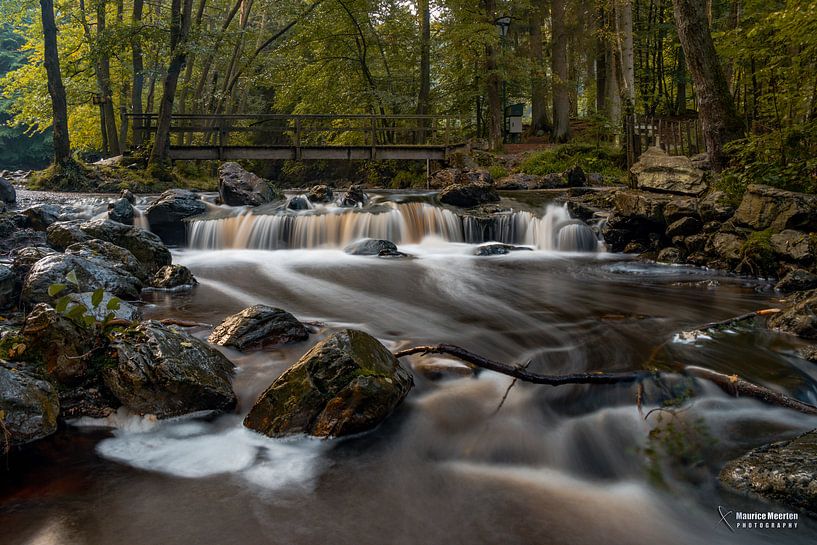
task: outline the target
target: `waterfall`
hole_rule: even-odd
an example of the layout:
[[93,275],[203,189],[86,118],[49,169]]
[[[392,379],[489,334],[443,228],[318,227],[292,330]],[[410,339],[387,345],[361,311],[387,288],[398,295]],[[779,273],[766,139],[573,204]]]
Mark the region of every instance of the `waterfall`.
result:
[[449,241],[476,244],[489,241],[529,245],[544,250],[595,251],[598,244],[595,233],[581,221],[571,219],[565,207],[549,205],[541,217],[526,211],[507,212],[484,217],[458,214],[448,209],[421,202],[398,203],[388,202],[374,210],[325,207],[302,211],[287,211],[268,215],[254,214],[249,209],[225,218],[199,220],[191,222],[189,232],[190,247],[201,249],[247,248],[252,249],[282,249],[332,247],[339,248],[362,238],[386,239],[398,244],[417,244],[430,235]]
[[133,225],[140,228],[150,232],[150,224],[148,220],[147,215],[141,210],[133,206],[134,218]]

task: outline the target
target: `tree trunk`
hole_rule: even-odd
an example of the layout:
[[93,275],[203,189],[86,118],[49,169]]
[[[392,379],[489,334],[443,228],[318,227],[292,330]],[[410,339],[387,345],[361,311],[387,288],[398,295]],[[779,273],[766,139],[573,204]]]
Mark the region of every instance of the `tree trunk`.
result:
[[[501,150],[503,143],[503,121],[502,102],[500,88],[501,84],[496,49],[491,41],[485,47],[486,94],[488,111],[487,127],[489,146],[490,150]],[[494,24],[496,6],[494,0],[482,0],[485,16],[489,24]]]
[[599,7],[596,19],[596,36],[595,40],[596,46],[595,66],[596,86],[596,110],[597,114],[603,114],[607,112],[607,77],[608,73],[607,64],[608,50],[607,41],[602,34],[605,27],[605,13],[603,7]]
[[720,171],[725,165],[725,159],[722,152],[724,144],[743,136],[743,126],[735,111],[734,103],[710,34],[705,0],[673,0],[674,14],[680,42],[683,47],[697,96],[703,135],[713,168]]
[[[416,111],[417,115],[429,115],[430,111],[430,11],[429,0],[417,0],[417,7],[419,22],[420,46],[420,84]],[[427,120],[419,120],[419,126],[420,130],[418,135],[417,142],[422,144],[426,142],[427,136],[426,132],[428,125]]]
[[570,136],[569,116],[570,108],[569,71],[567,53],[568,38],[565,24],[566,8],[566,0],[552,0],[551,15],[552,41],[552,56],[551,60],[553,81],[552,85],[553,101],[553,139],[558,142],[566,142]]
[[186,49],[185,44],[191,24],[192,4],[194,0],[172,0],[171,9],[170,44],[171,57],[163,87],[163,93],[160,105],[157,121],[156,135],[151,153],[150,162],[151,167],[165,168],[169,162],[169,156],[171,117],[173,112],[174,100],[179,78],[186,61]]
[[42,23],[44,38],[44,64],[47,75],[47,85],[52,104],[53,118],[53,133],[54,161],[56,166],[65,165],[71,161],[68,125],[67,103],[65,90],[61,76],[57,43],[57,30],[54,12],[53,0],[40,0]]
[[674,77],[676,86],[676,90],[675,111],[678,115],[682,115],[686,113],[687,108],[686,104],[687,100],[686,87],[687,89],[686,64],[686,60],[684,55],[683,48],[679,47],[677,53],[677,60],[676,69]]
[[543,24],[543,9],[542,0],[535,0],[529,10],[530,22],[530,50],[531,72],[531,94],[532,116],[530,131],[531,135],[546,134],[551,130],[546,108],[547,103],[544,57],[542,28]]
[[616,10],[616,23],[618,38],[620,62],[621,62],[621,87],[623,98],[627,103],[627,111],[631,110],[634,106],[635,100],[635,82],[634,59],[632,6],[630,0],[624,0]]
[[[103,117],[110,153],[115,156],[121,154],[116,119],[116,115],[114,107],[111,88],[110,57],[107,46],[98,47],[99,60],[97,67],[97,77],[99,90],[102,100]],[[104,44],[104,35],[106,27],[106,0],[97,0],[97,44]]]
[[143,0],[134,0],[133,7],[131,24],[132,28],[131,33],[132,64],[133,76],[133,85],[131,91],[131,111],[135,116],[133,124],[133,146],[138,147],[142,145],[143,141],[143,132],[142,134],[143,120],[139,117],[144,113],[143,108],[142,96],[144,85],[144,71],[143,58],[140,33],[138,29],[141,24],[143,7]]

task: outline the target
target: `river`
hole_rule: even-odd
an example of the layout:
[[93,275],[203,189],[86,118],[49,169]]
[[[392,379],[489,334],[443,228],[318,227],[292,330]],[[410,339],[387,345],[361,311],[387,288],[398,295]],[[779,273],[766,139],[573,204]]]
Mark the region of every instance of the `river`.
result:
[[[697,395],[680,410],[641,416],[676,393],[648,383],[640,414],[634,385],[539,386],[517,382],[490,372],[464,377],[462,368],[450,369],[444,380],[427,379],[420,366],[459,364],[439,357],[412,357],[403,364],[415,366],[415,389],[386,423],[368,434],[341,440],[272,440],[243,429],[240,422],[259,393],[316,341],[342,326],[366,330],[392,349],[431,343],[451,343],[504,362],[527,362],[533,372],[623,371],[679,363],[705,366],[772,387],[805,401],[817,403],[817,368],[794,355],[795,340],[748,326],[688,342],[672,341],[681,330],[776,304],[768,283],[690,268],[643,263],[621,255],[560,251],[557,233],[535,240],[517,229],[507,242],[526,243],[534,250],[478,258],[464,231],[397,226],[354,212],[393,237],[408,258],[392,259],[346,255],[340,248],[347,238],[370,233],[370,227],[341,236],[333,219],[322,220],[323,235],[238,236],[236,226],[193,225],[191,245],[173,250],[175,262],[189,266],[201,284],[188,294],[144,293],[146,318],[176,318],[212,324],[255,302],[278,306],[316,324],[308,342],[242,354],[224,350],[239,368],[233,385],[240,401],[235,414],[160,422],[121,413],[105,421],[82,420],[32,448],[0,482],[0,542],[11,545],[198,544],[451,544],[814,543],[817,524],[801,516],[797,530],[728,530],[717,509],[768,511],[770,506],[726,492],[716,485],[721,463],[767,441],[784,439],[817,427],[817,419],[726,395],[710,385],[695,383]],[[677,466],[649,454],[670,445],[685,462]],[[543,207],[531,216],[542,225],[548,216]],[[402,198],[386,197],[381,205],[396,207]],[[209,330],[199,327],[193,334],[204,339]],[[432,204],[421,214],[441,214]]]

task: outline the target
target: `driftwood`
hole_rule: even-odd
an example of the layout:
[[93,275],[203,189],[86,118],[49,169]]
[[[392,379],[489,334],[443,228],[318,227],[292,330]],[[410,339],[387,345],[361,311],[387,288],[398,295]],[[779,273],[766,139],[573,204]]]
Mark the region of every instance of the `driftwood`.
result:
[[[440,344],[413,347],[393,353],[398,359],[409,355],[442,354],[453,356],[474,366],[503,374],[525,382],[555,386],[570,384],[601,384],[638,383],[637,406],[641,407],[643,392],[641,384],[646,378],[660,378],[663,373],[644,371],[639,371],[612,373],[580,373],[564,375],[546,375],[534,373],[526,370],[530,362],[515,365],[491,360],[454,345]],[[749,382],[734,375],[727,375],[705,368],[694,366],[680,368],[677,374],[694,377],[712,382],[725,392],[735,397],[744,396],[754,398],[768,404],[778,406],[811,415],[817,415],[817,407],[800,401],[765,387]],[[504,396],[500,408],[505,401]]]

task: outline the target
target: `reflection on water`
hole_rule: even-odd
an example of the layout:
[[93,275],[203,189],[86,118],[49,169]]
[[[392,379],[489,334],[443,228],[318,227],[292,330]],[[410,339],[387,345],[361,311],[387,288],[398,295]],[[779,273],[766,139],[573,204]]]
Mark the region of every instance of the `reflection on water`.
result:
[[[714,473],[721,462],[750,447],[816,427],[817,420],[745,399],[731,399],[706,384],[685,418],[700,419],[717,442],[708,448],[702,472],[692,481],[666,474],[666,490],[649,484],[643,450],[649,428],[637,412],[633,385],[547,387],[516,383],[499,413],[495,411],[511,380],[491,373],[432,382],[416,374],[417,386],[391,419],[372,433],[342,441],[270,440],[241,429],[240,422],[259,392],[323,335],[338,327],[353,326],[374,334],[392,349],[419,343],[448,342],[505,362],[529,362],[532,372],[639,369],[646,361],[697,364],[740,375],[810,401],[817,401],[817,375],[811,365],[794,357],[785,337],[742,329],[691,344],[667,343],[678,330],[768,306],[771,298],[752,283],[688,269],[644,265],[605,255],[533,251],[495,257],[474,257],[471,245],[429,237],[399,247],[413,259],[385,259],[348,256],[338,249],[179,251],[174,260],[191,267],[201,283],[190,295],[150,294],[146,315],[213,323],[252,303],[269,303],[325,325],[310,341],[284,348],[243,354],[225,350],[239,367],[234,385],[240,401],[236,415],[158,423],[121,416],[113,433],[85,427],[47,442],[38,448],[41,463],[22,464],[16,481],[0,484],[0,519],[4,543],[274,544],[613,543],[812,543],[817,530],[809,521],[793,532],[731,534],[719,521],[717,505],[765,510],[764,505],[719,491]],[[76,478],[83,486],[39,487],[22,483],[57,483]],[[658,387],[647,387],[647,408],[661,400]]]

